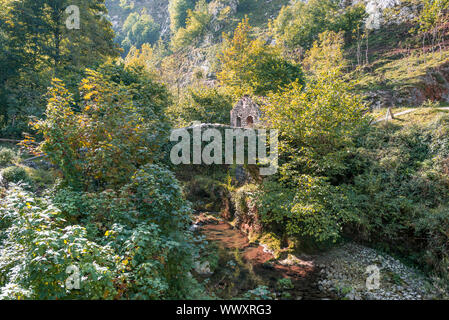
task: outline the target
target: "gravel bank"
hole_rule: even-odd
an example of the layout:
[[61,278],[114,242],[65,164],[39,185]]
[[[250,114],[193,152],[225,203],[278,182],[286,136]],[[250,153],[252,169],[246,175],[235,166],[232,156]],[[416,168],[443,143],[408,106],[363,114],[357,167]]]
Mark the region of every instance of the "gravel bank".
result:
[[332,250],[322,256],[316,257],[315,264],[320,270],[320,279],[318,285],[320,290],[334,296],[338,299],[361,300],[410,300],[447,299],[447,294],[436,288],[429,279],[395,259],[387,255],[381,255],[374,250],[354,243],[348,243],[341,247]]

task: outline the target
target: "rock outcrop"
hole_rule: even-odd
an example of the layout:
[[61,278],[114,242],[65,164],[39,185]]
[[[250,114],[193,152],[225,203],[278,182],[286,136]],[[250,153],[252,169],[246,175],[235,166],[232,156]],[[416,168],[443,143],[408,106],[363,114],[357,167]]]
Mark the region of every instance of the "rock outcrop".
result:
[[160,36],[164,39],[168,39],[170,36],[170,19],[168,9],[169,0],[137,0],[129,1],[128,7],[122,7],[117,3],[120,1],[107,0],[106,5],[108,9],[111,22],[114,30],[119,30],[128,16],[130,12],[139,12],[144,8],[148,13],[160,27]]
[[371,109],[375,109],[399,105],[414,106],[418,106],[429,100],[432,101],[449,102],[449,61],[437,67],[428,69],[426,73],[415,81],[413,85],[407,85],[402,87],[372,91],[367,94],[367,100],[372,102]]

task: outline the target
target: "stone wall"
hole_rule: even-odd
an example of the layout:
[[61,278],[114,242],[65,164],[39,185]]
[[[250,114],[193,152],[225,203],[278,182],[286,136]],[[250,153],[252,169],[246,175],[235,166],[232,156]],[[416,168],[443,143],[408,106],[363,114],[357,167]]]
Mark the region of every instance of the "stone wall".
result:
[[256,124],[259,123],[261,114],[259,107],[249,96],[244,96],[235,106],[231,112],[231,127],[251,127]]

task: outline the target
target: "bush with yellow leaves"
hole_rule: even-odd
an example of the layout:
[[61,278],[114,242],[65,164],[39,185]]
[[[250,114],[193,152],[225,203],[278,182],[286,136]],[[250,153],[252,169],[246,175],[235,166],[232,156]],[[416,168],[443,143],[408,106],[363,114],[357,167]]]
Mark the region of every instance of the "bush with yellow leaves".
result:
[[46,118],[35,123],[34,127],[44,138],[38,150],[48,155],[49,159],[61,169],[65,182],[72,187],[88,189],[102,189],[125,184],[133,173],[143,164],[159,161],[163,155],[161,149],[169,127],[163,113],[168,100],[168,95],[163,87],[144,75],[141,69],[130,68],[125,70],[121,67],[109,67],[113,70],[106,69],[101,72],[87,70],[87,77],[82,80],[80,87],[80,101],[76,101],[74,97],[66,88],[60,79],[53,79],[52,86],[49,90]]

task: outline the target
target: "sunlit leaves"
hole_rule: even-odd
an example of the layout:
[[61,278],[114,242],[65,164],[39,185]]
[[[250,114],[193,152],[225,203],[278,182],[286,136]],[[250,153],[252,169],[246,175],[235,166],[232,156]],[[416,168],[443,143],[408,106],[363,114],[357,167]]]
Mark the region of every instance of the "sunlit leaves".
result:
[[[162,139],[167,126],[160,114],[165,99],[156,93],[151,99],[145,100],[143,95],[151,93],[151,89],[147,87],[148,92],[136,92],[134,86],[126,86],[109,80],[107,76],[92,70],[87,70],[88,76],[82,80],[79,88],[82,99],[80,104],[76,105],[71,95],[60,80],[54,79],[53,84],[48,93],[49,98],[46,114],[47,118],[36,123],[34,128],[43,134],[44,138],[39,150],[47,154],[51,160],[59,166],[62,171],[67,182],[71,185],[77,187],[91,188],[93,183],[103,185],[104,187],[123,184],[139,166],[157,159],[162,155],[158,152],[162,146]],[[147,84],[142,84],[142,89],[153,84],[148,80]],[[165,94],[161,90],[160,95]],[[150,104],[152,101],[156,106]]]
[[284,59],[279,48],[266,44],[263,39],[251,39],[251,27],[246,17],[237,27],[232,38],[226,36],[224,42],[223,49],[219,56],[219,59],[222,65],[222,69],[218,76],[218,78],[222,84],[229,88],[230,92],[238,99],[245,94],[265,95],[271,92],[275,92],[294,81],[303,82],[303,75],[300,67]]

